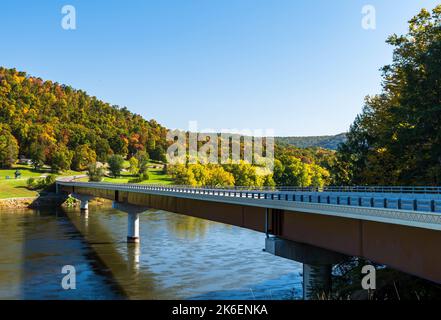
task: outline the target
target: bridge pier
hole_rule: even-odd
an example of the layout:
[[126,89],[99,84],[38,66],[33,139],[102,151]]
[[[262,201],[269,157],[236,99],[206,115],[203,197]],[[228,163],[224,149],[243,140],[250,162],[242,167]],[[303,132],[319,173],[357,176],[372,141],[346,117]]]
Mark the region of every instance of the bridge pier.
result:
[[331,278],[333,265],[342,262],[347,258],[345,255],[321,248],[276,237],[270,237],[265,239],[265,251],[277,256],[303,263],[303,298],[306,300],[316,300],[323,295],[327,297],[331,292]]
[[127,243],[140,243],[139,220],[139,215],[149,209],[144,206],[139,206],[115,201],[111,204],[113,208],[127,213],[128,215],[128,222]]
[[80,199],[80,208],[81,212],[88,212],[89,204],[89,199]]
[[80,209],[82,213],[87,213],[89,208],[89,201],[94,198],[93,196],[85,195],[74,193],[72,193],[71,196],[80,201]]
[[127,242],[130,243],[139,243],[139,213],[133,212],[129,213],[128,214],[128,227]]

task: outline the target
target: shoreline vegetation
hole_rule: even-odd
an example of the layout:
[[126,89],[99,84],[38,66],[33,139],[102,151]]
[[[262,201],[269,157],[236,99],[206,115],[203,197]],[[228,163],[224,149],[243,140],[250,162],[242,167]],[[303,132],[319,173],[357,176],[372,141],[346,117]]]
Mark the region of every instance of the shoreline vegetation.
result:
[[[47,177],[53,175],[57,178],[71,176],[78,176],[85,175],[85,172],[74,171],[70,170],[57,174],[53,174],[49,168],[42,168],[37,170],[28,165],[14,165],[8,169],[0,169],[0,209],[7,208],[41,208],[61,205],[59,196],[54,193],[53,187],[42,183]],[[170,176],[164,173],[161,167],[157,165],[148,168],[149,180],[138,182],[144,184],[170,184],[173,182]],[[132,183],[136,176],[127,171],[123,171],[116,177],[105,176],[102,181],[112,183]],[[20,171],[21,176],[17,179],[14,177],[16,169]],[[90,180],[87,177],[78,179],[78,181],[88,181]],[[38,180],[42,184],[38,188]],[[30,186],[30,180],[34,182]]]

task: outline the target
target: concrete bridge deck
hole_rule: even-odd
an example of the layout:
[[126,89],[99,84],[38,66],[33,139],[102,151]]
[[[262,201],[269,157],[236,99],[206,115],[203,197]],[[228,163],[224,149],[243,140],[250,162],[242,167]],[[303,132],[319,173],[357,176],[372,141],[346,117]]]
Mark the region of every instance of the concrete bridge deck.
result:
[[[294,188],[287,188],[280,190],[215,189],[205,188],[196,188],[177,186],[158,186],[127,184],[98,183],[63,181],[56,182],[61,186],[125,192],[129,192],[199,200],[264,208],[294,211],[381,222],[418,227],[436,230],[441,230],[441,190],[429,188],[416,188],[417,192],[396,193],[392,193],[390,189],[379,187],[386,192],[382,192],[374,189],[356,192],[350,189],[341,191],[298,191]],[[308,188],[297,188],[299,190],[311,190]],[[429,193],[431,189],[440,193]]]

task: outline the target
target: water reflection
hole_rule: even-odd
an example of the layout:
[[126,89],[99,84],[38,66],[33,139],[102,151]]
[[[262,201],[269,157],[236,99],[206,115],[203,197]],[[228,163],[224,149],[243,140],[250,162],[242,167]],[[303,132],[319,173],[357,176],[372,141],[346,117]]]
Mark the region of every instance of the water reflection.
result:
[[[143,213],[140,218],[140,244],[127,244],[127,214],[110,208],[90,208],[87,216],[76,210],[40,214],[33,210],[19,215],[15,212],[0,214],[0,298],[109,299],[127,298],[134,299],[285,299],[301,296],[301,264],[263,253],[264,236],[257,232],[191,217],[153,210]],[[77,290],[66,292],[61,291],[61,267],[67,263],[77,267]]]

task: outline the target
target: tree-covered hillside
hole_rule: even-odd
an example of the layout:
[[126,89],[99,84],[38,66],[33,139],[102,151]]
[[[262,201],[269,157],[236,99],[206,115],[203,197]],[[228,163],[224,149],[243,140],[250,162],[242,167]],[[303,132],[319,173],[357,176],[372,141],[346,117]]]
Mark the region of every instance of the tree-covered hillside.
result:
[[110,105],[71,87],[29,76],[25,73],[10,69],[0,68],[0,118],[2,137],[0,141],[0,166],[5,167],[11,165],[19,150],[20,155],[33,159],[36,165],[43,164],[48,164],[60,169],[83,169],[82,164],[91,160],[105,161],[108,155],[114,154],[127,155],[134,154],[139,150],[146,150],[152,159],[162,160],[166,146],[165,141],[166,129],[153,120],[147,121],[140,116],[132,113],[125,108]]
[[333,150],[337,150],[338,146],[346,141],[346,136],[345,132],[340,134],[331,136],[315,136],[293,137],[277,137],[276,140],[277,143],[295,146],[299,148],[318,147]]

